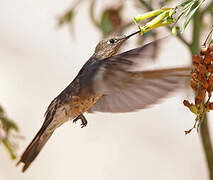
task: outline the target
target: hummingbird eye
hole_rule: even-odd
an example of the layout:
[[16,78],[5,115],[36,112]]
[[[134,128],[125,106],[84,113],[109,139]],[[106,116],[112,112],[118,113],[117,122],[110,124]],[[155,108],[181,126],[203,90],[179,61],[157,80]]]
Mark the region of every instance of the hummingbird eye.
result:
[[106,43],[111,44],[113,44],[118,41],[115,39],[111,39]]

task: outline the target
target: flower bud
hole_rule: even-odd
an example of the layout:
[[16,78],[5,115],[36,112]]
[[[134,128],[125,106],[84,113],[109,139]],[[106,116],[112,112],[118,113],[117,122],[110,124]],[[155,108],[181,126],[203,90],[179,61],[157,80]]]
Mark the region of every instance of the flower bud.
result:
[[193,90],[197,90],[197,82],[193,80],[191,80],[190,83],[190,85]]
[[204,55],[208,53],[208,48],[206,46],[202,46],[201,49],[200,53],[202,54],[200,55]]
[[213,103],[211,103],[213,102],[209,103],[209,109],[212,110],[213,110]]
[[184,106],[189,107],[190,107],[191,104],[190,104],[188,100],[184,100],[183,102]]
[[204,65],[200,64],[199,63],[198,70],[201,75],[205,75],[206,73],[206,67]]
[[195,63],[202,63],[203,60],[201,56],[199,55],[194,55],[192,56]]
[[213,76],[210,75],[208,79],[209,85],[212,86],[213,86]]
[[206,54],[204,60],[205,64],[211,64],[211,62],[213,59],[211,55],[212,54]]

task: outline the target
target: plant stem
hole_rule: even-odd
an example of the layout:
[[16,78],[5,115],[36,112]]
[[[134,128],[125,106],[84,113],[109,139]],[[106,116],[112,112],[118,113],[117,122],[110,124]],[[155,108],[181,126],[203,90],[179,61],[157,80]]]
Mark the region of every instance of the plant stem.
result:
[[[150,3],[147,2],[143,0],[139,0],[142,5],[149,11],[153,11],[154,10]],[[178,31],[177,36],[189,49],[190,47],[190,43],[188,43],[182,35],[181,35]],[[172,29],[171,27],[167,26],[167,30],[168,28],[170,32]]]
[[[178,38],[185,44],[186,44],[188,48],[189,48],[192,55],[194,54],[198,54],[199,53],[200,45],[200,35],[202,18],[204,13],[210,10],[211,10],[213,4],[212,2],[207,6],[207,10],[203,10],[203,11],[201,14],[198,8],[198,11],[194,14],[193,21],[193,28],[192,43],[189,43],[179,34]],[[209,176],[210,180],[213,180],[213,150],[210,137],[208,123],[207,115],[205,113],[203,122],[201,123],[200,130],[201,139],[208,167],[209,172]],[[145,1],[144,0],[140,0],[141,3],[145,6],[148,11],[152,11],[153,10],[152,6]]]
[[[210,180],[213,180],[213,150],[211,142],[210,133],[209,135],[208,119],[206,113],[204,116],[203,122],[201,123],[200,130],[201,139],[207,163],[209,171],[209,176]],[[191,49],[192,56],[193,54],[197,54],[199,53],[200,41],[200,27],[202,27],[201,21],[202,23],[202,18],[200,15],[199,9],[194,15],[193,20],[193,37],[190,49]]]
[[194,14],[193,21],[193,27],[192,42],[190,47],[191,53],[192,55],[197,54],[199,53],[200,49],[200,34],[201,18],[199,10],[196,10],[198,11]]
[[[183,45],[184,44],[190,49],[191,44],[188,42],[187,41],[181,34],[180,32],[177,32],[177,36],[180,41],[182,41]],[[168,26],[166,28],[170,31],[172,31],[172,28]]]
[[152,11],[153,9],[151,5],[151,4],[146,1],[142,0],[138,0],[142,3],[141,4],[145,6],[148,11]]
[[210,180],[213,180],[213,150],[210,137],[208,123],[207,119],[207,115],[205,114],[203,122],[201,123],[200,130],[201,139],[205,154],[207,163],[208,165],[209,172],[209,176]]
[[201,11],[201,16],[203,16],[207,11],[211,12],[213,9],[213,1],[209,3],[203,11]]

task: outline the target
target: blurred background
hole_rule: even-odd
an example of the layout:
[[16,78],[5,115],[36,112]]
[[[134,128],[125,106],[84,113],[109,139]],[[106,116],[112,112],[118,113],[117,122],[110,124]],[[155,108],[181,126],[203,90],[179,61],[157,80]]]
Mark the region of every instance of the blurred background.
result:
[[[16,161],[11,160],[7,150],[0,145],[0,180],[38,180],[76,179],[80,180],[91,179],[111,180],[120,179],[124,180],[135,179],[143,179],[186,180],[190,179],[197,180],[208,180],[207,167],[199,135],[195,130],[186,136],[183,131],[192,128],[194,116],[183,106],[182,101],[187,97],[191,97],[192,92],[186,90],[174,93],[167,99],[152,107],[138,112],[122,114],[112,114],[104,113],[86,114],[89,123],[86,128],[80,129],[80,122],[74,124],[70,121],[57,129],[42,151],[26,173],[21,173],[21,168],[15,166]],[[42,125],[44,113],[51,100],[61,92],[74,78],[82,66],[92,54],[96,45],[103,35],[93,24],[89,15],[90,1],[84,2],[75,14],[74,25],[58,27],[59,18],[66,12],[74,1],[70,0],[24,0],[20,1],[6,0],[0,0],[0,103],[6,111],[8,116],[18,124],[20,133],[24,138],[18,139],[18,153],[19,157]],[[184,45],[176,37],[171,37],[163,46],[159,54],[158,60],[154,62],[154,67],[162,67],[188,65],[191,61],[191,55]],[[132,22],[132,17],[142,12],[132,1],[128,1],[124,18],[127,23]],[[123,50],[139,46],[137,40],[133,38],[124,48]],[[164,37],[170,33],[161,27],[159,37]],[[134,25],[122,33],[130,33],[136,30],[138,26]],[[185,31],[186,39],[191,39],[186,35],[190,33],[190,28]],[[104,7],[110,7],[113,1],[109,1]],[[103,4],[99,3],[96,8],[103,8]],[[98,12],[95,17],[100,18]]]

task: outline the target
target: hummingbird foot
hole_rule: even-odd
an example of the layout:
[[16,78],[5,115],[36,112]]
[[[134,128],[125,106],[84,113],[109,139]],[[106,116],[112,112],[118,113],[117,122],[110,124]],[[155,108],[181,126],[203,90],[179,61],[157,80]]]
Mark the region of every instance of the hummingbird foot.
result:
[[75,123],[79,120],[81,120],[81,128],[86,127],[88,122],[87,121],[87,120],[84,116],[83,114],[80,114],[78,117],[73,120],[73,123]]

